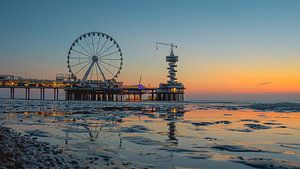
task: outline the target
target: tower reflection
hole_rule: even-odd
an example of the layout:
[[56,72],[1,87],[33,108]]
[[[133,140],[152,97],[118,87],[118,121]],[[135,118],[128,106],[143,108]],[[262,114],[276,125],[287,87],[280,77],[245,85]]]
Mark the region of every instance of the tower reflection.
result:
[[179,142],[176,136],[177,131],[176,127],[176,123],[178,120],[182,120],[184,117],[184,112],[185,114],[184,107],[185,106],[178,106],[176,107],[175,107],[168,109],[166,114],[161,114],[160,117],[167,121],[168,131],[168,139],[167,144],[170,146],[176,146],[180,143]]

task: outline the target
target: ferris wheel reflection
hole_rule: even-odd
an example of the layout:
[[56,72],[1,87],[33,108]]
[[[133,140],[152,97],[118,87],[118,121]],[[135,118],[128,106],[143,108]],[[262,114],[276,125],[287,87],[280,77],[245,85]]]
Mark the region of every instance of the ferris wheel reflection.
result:
[[[78,124],[74,124],[66,129],[64,130],[65,134],[65,144],[70,144],[70,140],[72,140],[75,138],[92,142],[98,141],[102,139],[105,139],[111,137],[115,134],[115,131],[118,131],[118,124],[115,122],[106,122],[94,120],[84,120]],[[119,133],[119,139],[121,139]]]

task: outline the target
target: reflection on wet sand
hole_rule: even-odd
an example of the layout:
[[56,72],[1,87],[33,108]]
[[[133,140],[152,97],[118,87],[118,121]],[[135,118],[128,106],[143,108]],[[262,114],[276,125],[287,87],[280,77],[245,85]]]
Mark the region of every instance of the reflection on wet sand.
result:
[[[98,164],[108,164],[108,168],[113,167],[118,163],[127,164],[125,168],[141,168],[145,167],[168,168],[172,167],[199,168],[217,168],[221,166],[225,168],[248,168],[255,167],[259,168],[272,165],[278,167],[299,167],[296,161],[300,161],[300,149],[298,149],[300,112],[265,112],[255,111],[245,106],[237,104],[235,109],[233,105],[215,104],[191,103],[187,104],[157,103],[96,103],[92,102],[83,104],[79,102],[17,102],[12,106],[4,107],[0,116],[2,123],[32,137],[58,145],[65,151],[78,153],[85,158],[98,158]],[[11,105],[11,102],[3,102],[4,105]]]
[[178,139],[176,137],[176,121],[180,119],[183,119],[184,113],[184,108],[182,105],[181,107],[173,108],[169,109],[165,117],[162,116],[160,117],[167,121],[168,131],[169,143],[171,147],[173,145],[176,146],[178,145]]

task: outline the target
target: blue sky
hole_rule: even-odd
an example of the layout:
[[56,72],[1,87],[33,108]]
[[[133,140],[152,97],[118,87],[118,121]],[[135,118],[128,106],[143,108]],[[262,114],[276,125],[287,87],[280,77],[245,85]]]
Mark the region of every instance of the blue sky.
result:
[[[300,92],[290,85],[283,86],[285,75],[278,77],[279,81],[274,80],[272,72],[280,71],[294,76],[300,73],[299,65],[300,23],[300,1],[296,0],[174,0],[153,0],[149,1],[133,0],[118,0],[108,1],[92,0],[88,1],[70,0],[46,0],[42,1],[34,0],[21,1],[11,0],[3,0],[0,7],[0,18],[1,22],[0,37],[0,73],[16,74],[29,77],[48,78],[54,79],[56,73],[67,73],[66,59],[69,46],[81,34],[92,31],[99,31],[111,35],[120,45],[124,54],[124,68],[119,79],[129,84],[138,82],[139,76],[143,76],[143,83],[154,85],[166,80],[166,65],[164,57],[169,52],[166,47],[156,52],[154,43],[158,41],[165,42],[174,42],[180,46],[175,52],[180,56],[178,79],[186,84],[191,97],[196,98],[224,98],[241,93],[246,94],[248,90],[271,93],[286,92]],[[252,85],[270,80],[271,90],[261,90],[245,88],[234,91],[236,80],[239,76],[229,76],[236,71],[249,76],[249,81],[241,82],[239,86]],[[226,84],[228,88],[219,82],[225,79],[235,84]],[[266,76],[258,78],[260,72],[265,72]],[[298,84],[299,80],[291,80],[288,82]],[[209,89],[210,83],[213,87]],[[290,90],[280,90],[286,88]]]

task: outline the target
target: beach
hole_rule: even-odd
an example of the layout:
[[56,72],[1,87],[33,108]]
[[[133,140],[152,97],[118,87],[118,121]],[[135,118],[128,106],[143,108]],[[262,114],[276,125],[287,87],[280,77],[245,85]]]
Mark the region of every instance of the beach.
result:
[[0,115],[1,133],[4,137],[1,141],[1,156],[0,162],[2,168],[147,168],[199,168],[203,169],[218,168],[237,168],[241,169],[260,168],[280,169],[300,168],[300,146],[299,142],[300,134],[300,103],[250,102],[168,102],[87,102],[65,101],[11,100],[1,99]]

